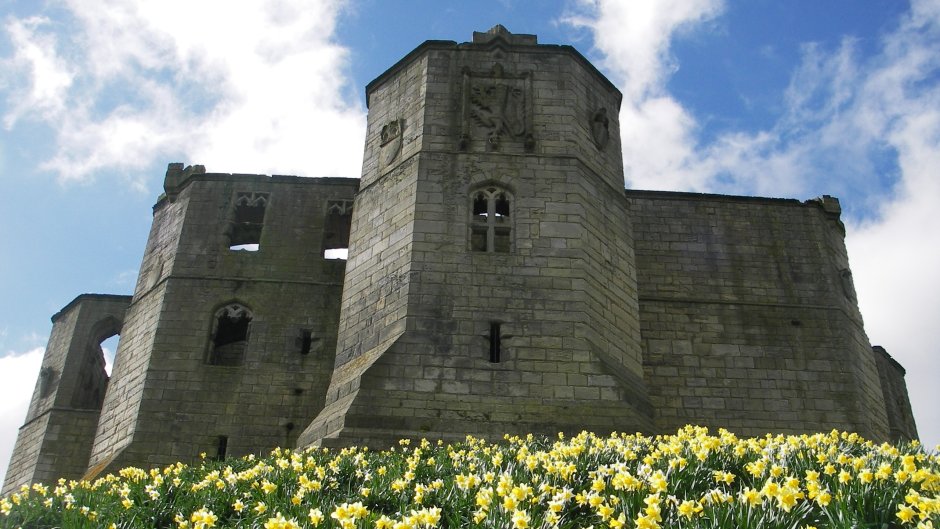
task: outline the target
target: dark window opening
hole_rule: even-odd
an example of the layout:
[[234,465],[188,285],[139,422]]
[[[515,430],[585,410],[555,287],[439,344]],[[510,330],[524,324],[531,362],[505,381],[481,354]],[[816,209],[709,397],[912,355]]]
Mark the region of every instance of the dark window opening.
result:
[[495,212],[496,216],[501,217],[509,217],[510,214],[509,209],[509,201],[504,193],[500,193],[495,199]]
[[489,345],[490,346],[489,353],[489,361],[492,363],[499,363],[501,354],[500,345],[500,323],[494,322],[490,322]]
[[306,329],[301,331],[301,340],[300,355],[308,355],[311,351],[311,347],[313,339],[311,331]]
[[488,187],[476,192],[472,199],[472,213],[470,231],[470,249],[473,251],[503,253],[509,253],[511,249],[511,199],[508,193],[495,187]]
[[230,250],[257,251],[260,247],[260,243],[266,207],[268,202],[268,193],[238,193],[236,198],[234,214],[230,229],[230,235],[229,246]]
[[116,317],[108,316],[93,325],[81,357],[78,363],[68,365],[73,377],[72,382],[69,386],[71,393],[69,404],[73,409],[101,409],[109,381],[111,368],[117,347],[122,323]]
[[217,440],[217,444],[216,459],[220,461],[224,460],[226,456],[228,440],[228,436],[219,436]]
[[79,370],[77,383],[74,390],[71,404],[75,409],[101,409],[110,376],[110,368],[109,357],[113,360],[119,336],[115,335],[99,340],[92,340]]
[[227,366],[237,366],[243,363],[248,341],[250,324],[252,319],[251,314],[247,308],[237,304],[232,304],[220,310],[215,321],[215,328],[212,338],[212,349],[209,359],[209,364]]
[[337,201],[329,201],[327,205],[327,216],[324,224],[323,245],[323,259],[347,259],[351,225],[353,200],[339,200]]
[[488,216],[488,210],[487,201],[486,197],[483,192],[478,192],[475,197],[473,204],[473,216],[480,216],[484,217]]

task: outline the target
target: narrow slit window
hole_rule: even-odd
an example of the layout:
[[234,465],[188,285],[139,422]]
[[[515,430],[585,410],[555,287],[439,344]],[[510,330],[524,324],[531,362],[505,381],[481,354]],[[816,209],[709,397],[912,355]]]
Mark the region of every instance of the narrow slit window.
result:
[[501,360],[500,327],[500,323],[496,322],[490,322],[489,345],[489,361],[492,363],[499,363]]
[[327,202],[327,216],[324,224],[323,243],[323,259],[333,259],[346,260],[348,256],[348,250],[351,226],[353,200],[337,200]]
[[237,366],[242,365],[247,347],[252,316],[247,308],[238,304],[231,304],[221,309],[216,315],[214,325],[209,363],[214,365],[229,366]]
[[310,330],[305,329],[301,331],[300,346],[300,355],[307,355],[311,352],[311,348],[313,340],[312,333]]
[[494,187],[487,187],[477,191],[471,195],[471,205],[472,215],[470,225],[470,247],[471,251],[502,253],[509,253],[511,249],[511,198],[507,191]]
[[269,195],[265,193],[237,193],[234,212],[230,230],[229,250],[256,251],[260,249],[261,235],[264,222],[265,211],[268,203]]
[[224,460],[227,452],[228,438],[227,436],[218,436],[217,442],[216,459],[220,461]]

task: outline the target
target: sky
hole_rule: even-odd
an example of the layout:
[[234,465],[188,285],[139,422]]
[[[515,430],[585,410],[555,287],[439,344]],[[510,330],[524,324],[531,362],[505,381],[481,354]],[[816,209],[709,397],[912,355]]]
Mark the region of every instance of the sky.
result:
[[365,130],[364,86],[426,39],[469,41],[473,33],[500,23],[515,33],[537,33],[540,43],[571,44],[596,65],[624,94],[620,116],[627,187],[807,199],[826,194],[840,197],[856,291],[869,338],[903,364],[922,441],[931,448],[940,442],[940,219],[940,49],[940,0],[628,0],[465,1],[293,0],[97,0],[0,0],[0,187],[0,303],[0,475],[4,474],[18,426],[22,425],[54,314],[80,293],[131,294],[151,221],[151,208],[161,190],[167,163],[204,164],[209,172],[359,177]]

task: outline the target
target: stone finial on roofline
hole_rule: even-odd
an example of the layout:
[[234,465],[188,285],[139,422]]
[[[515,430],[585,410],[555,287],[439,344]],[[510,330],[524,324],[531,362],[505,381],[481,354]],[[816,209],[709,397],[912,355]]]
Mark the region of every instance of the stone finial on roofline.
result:
[[486,32],[473,32],[473,36],[472,43],[479,44],[487,43],[499,38],[510,44],[517,45],[537,45],[537,36],[533,34],[514,34],[499,23]]

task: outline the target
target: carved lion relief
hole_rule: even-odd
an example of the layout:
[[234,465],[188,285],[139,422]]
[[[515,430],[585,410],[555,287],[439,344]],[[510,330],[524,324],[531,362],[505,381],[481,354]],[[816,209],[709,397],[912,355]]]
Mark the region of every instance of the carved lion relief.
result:
[[531,123],[531,91],[529,74],[513,75],[505,73],[497,62],[489,73],[483,74],[474,73],[466,68],[463,73],[463,114],[462,125],[458,146],[459,150],[477,150],[496,151],[517,148],[530,152],[534,147],[534,139]]

